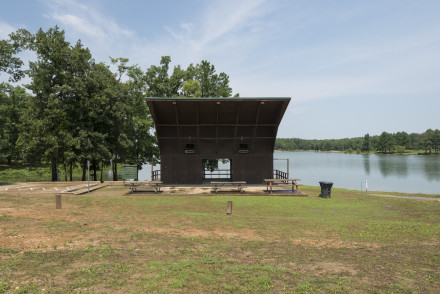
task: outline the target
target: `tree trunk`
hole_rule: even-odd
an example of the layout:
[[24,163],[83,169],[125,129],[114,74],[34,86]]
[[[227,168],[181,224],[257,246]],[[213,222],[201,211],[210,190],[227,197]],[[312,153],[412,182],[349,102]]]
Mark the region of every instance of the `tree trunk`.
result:
[[67,166],[64,162],[63,166],[64,166],[65,180],[67,183],[67,174],[68,174],[67,170]]
[[56,181],[58,180],[57,171],[57,161],[55,157],[52,157],[51,166],[52,181]]
[[96,170],[97,172],[96,165],[96,161],[94,158],[93,163],[93,169],[94,173],[93,178],[94,181],[97,181],[97,175]]
[[10,155],[7,159],[7,165],[10,166],[11,164],[12,157],[11,159]]
[[73,163],[71,161],[70,166],[70,181],[72,182],[73,167]]
[[117,163],[115,159],[113,162],[113,180],[116,181],[117,181],[118,177],[117,170]]
[[83,181],[87,180],[86,179],[86,173],[87,165],[87,161],[85,160],[83,164],[82,180]]
[[101,169],[100,182],[103,183],[103,162],[101,159]]

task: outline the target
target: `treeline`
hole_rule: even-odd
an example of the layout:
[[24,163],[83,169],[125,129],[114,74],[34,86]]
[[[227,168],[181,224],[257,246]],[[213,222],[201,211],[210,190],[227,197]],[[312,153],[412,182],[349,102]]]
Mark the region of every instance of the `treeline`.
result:
[[389,133],[384,131],[381,135],[371,136],[367,133],[364,137],[337,139],[315,140],[308,140],[296,138],[285,138],[277,139],[275,145],[275,149],[285,151],[301,150],[305,151],[309,150],[318,151],[343,151],[348,153],[355,152],[362,152],[367,153],[374,152],[387,154],[390,153],[404,153],[411,150],[423,150],[423,154],[439,154],[440,144],[440,130],[435,130],[429,129],[425,132],[420,134],[414,133],[409,134],[405,132]]
[[[103,165],[111,162],[114,180],[118,178],[118,163],[136,164],[139,168],[159,154],[151,116],[144,100],[145,97],[230,97],[233,91],[229,86],[229,77],[224,73],[216,74],[215,68],[207,60],[195,65],[191,64],[185,69],[180,66],[175,66],[171,75],[169,74],[170,56],[162,57],[159,66],[153,65],[144,71],[136,65],[129,65],[129,60],[125,58],[111,58],[111,64],[99,63],[95,62],[88,48],[84,47],[79,39],[75,45],[66,41],[64,31],[55,26],[46,31],[40,30],[34,34],[22,29],[10,34],[9,39],[0,41],[0,73],[8,73],[10,82],[17,82],[26,76],[30,81],[24,88],[6,83],[0,83],[0,160],[5,160],[9,164],[14,160],[22,160],[31,164],[42,161],[51,162],[52,180],[57,180],[58,168],[63,168],[66,179],[70,174],[71,181],[73,167],[82,167],[84,181],[89,160],[96,181],[97,171],[102,170]],[[37,58],[30,61],[27,68],[23,70],[24,62],[20,57],[23,51],[32,51]]]

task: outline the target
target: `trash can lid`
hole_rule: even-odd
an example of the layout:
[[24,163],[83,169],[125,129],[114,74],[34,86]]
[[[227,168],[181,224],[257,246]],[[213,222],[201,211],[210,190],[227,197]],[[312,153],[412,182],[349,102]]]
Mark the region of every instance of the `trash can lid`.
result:
[[333,185],[333,182],[322,181],[318,182],[321,184],[328,185]]

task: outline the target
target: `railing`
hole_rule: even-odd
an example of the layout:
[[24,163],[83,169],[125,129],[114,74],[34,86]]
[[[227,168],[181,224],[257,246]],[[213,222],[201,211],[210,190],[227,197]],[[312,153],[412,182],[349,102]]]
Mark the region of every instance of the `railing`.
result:
[[218,169],[213,171],[203,170],[203,175],[202,173],[203,179],[231,179],[231,171],[228,169],[221,169],[223,170]]
[[288,179],[288,173],[284,172],[280,170],[275,169],[274,172],[274,178],[277,179]]
[[160,180],[161,178],[161,170],[155,170],[153,171],[152,172],[152,181],[156,180]]

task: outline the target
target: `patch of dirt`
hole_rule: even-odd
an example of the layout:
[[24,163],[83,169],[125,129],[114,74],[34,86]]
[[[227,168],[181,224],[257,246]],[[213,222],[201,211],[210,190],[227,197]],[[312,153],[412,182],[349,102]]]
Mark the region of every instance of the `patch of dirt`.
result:
[[351,275],[355,275],[359,272],[358,271],[349,265],[337,262],[319,262],[312,264],[308,264],[302,267],[307,272],[312,272],[317,275],[324,276],[330,274],[335,274],[348,273]]
[[357,248],[377,248],[381,247],[378,244],[370,243],[350,242],[344,241],[340,239],[334,238],[327,239],[317,238],[301,237],[303,238],[297,238],[291,239],[291,243],[297,245],[311,246],[319,248],[321,247],[342,248],[348,248],[352,249]]
[[257,241],[266,241],[265,239],[257,235],[254,230],[248,229],[231,229],[227,230],[218,228],[210,231],[193,228],[185,229],[185,230],[165,228],[155,227],[148,227],[145,231],[150,233],[169,234],[184,237],[190,237],[212,239],[224,238],[227,239],[237,239]]

